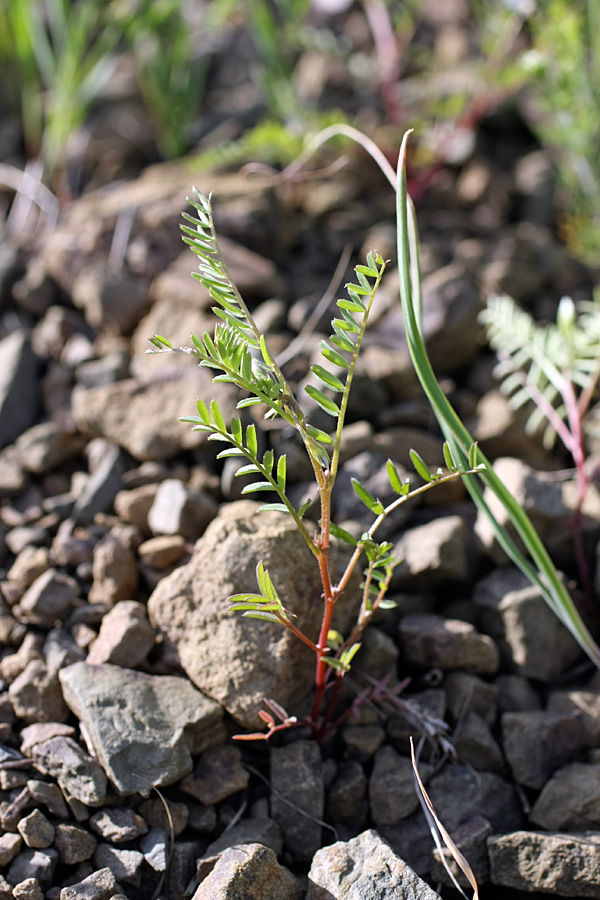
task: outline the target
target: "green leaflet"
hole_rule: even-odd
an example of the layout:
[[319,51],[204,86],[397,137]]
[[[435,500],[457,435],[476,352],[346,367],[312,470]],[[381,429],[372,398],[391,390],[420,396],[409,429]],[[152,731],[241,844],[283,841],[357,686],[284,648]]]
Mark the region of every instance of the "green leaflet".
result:
[[331,416],[338,417],[340,413],[340,410],[336,403],[312,385],[307,385],[305,388],[306,393],[317,402],[320,407]]

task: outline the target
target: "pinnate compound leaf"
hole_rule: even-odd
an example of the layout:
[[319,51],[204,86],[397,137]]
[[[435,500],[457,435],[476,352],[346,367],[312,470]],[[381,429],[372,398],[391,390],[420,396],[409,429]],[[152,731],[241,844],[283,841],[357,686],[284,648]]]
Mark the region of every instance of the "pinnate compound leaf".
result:
[[308,385],[304,388],[306,392],[325,412],[334,417],[338,417],[340,414],[340,410],[336,403],[312,385]]
[[433,482],[434,478],[430,472],[428,466],[418,452],[412,449],[409,452],[410,457],[414,467],[417,472],[423,479],[425,481],[429,483]]

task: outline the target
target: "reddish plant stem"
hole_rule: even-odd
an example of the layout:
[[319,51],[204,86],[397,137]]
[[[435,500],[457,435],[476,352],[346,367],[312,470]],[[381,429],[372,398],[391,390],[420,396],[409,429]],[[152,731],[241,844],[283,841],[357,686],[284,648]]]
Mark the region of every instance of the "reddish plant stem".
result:
[[323,598],[324,604],[323,615],[317,648],[317,658],[315,676],[315,682],[316,690],[312,716],[313,730],[318,730],[319,716],[327,681],[326,676],[327,664],[323,661],[327,651],[327,640],[330,629],[334,605],[334,600],[329,567],[330,524],[331,518],[331,486],[327,483],[321,491],[321,526],[319,542],[319,566],[323,590]]

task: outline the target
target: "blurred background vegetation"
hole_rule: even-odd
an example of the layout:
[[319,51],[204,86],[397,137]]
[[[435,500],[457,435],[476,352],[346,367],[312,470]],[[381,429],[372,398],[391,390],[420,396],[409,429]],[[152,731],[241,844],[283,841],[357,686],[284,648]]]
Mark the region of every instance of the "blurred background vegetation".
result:
[[[552,155],[562,193],[558,207],[563,211],[559,225],[572,253],[596,268],[600,259],[600,0],[304,0],[0,0],[0,186],[14,184],[15,172],[22,171],[52,190],[63,204],[82,191],[135,173],[149,163],[194,154],[202,165],[237,165],[251,161],[280,165],[289,162],[318,130],[333,122],[348,122],[373,136],[393,161],[402,131],[412,126],[418,138],[411,165],[425,174],[469,158],[478,121],[505,103],[517,104],[525,123]],[[115,141],[128,147],[116,152]]]

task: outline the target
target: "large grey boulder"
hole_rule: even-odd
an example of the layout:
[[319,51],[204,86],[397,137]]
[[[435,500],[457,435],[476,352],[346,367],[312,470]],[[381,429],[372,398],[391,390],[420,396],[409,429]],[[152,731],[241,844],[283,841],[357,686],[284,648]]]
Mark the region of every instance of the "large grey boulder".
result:
[[178,780],[192,768],[192,754],[222,740],[221,711],[217,705],[199,692],[185,679],[167,676],[153,676],[112,665],[92,665],[78,661],[60,671],[60,678],[66,703],[79,719],[93,747],[96,758],[119,792],[148,794],[153,786],[168,785]]
[[[176,646],[182,666],[192,681],[206,694],[219,702],[245,728],[265,727],[258,716],[264,697],[272,698],[285,707],[295,703],[308,693],[313,683],[314,655],[308,647],[281,625],[267,621],[250,619],[229,610],[228,598],[234,593],[257,590],[255,569],[261,559],[268,570],[285,607],[294,617],[294,625],[313,640],[317,639],[322,607],[322,588],[317,563],[290,516],[276,512],[258,512],[258,504],[241,500],[225,508],[196,543],[191,559],[160,582],[149,599],[148,606],[151,619]],[[341,614],[335,626],[344,633],[355,605],[352,584],[348,590],[348,599],[339,602],[337,609]]]

